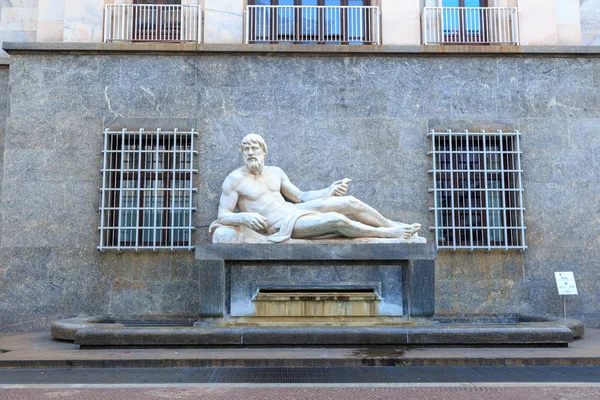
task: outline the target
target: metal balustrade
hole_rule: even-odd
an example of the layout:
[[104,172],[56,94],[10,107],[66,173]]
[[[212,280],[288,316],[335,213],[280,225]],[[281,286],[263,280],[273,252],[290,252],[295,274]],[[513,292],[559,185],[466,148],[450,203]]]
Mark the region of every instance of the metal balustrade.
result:
[[125,41],[172,42],[201,42],[202,22],[201,8],[197,5],[144,5],[122,4],[111,4],[105,6],[105,17],[104,42]]
[[425,7],[421,15],[423,45],[434,44],[506,44],[519,45],[517,8],[511,7]]
[[428,153],[432,158],[432,168],[429,172],[432,176],[433,186],[430,190],[434,198],[434,206],[430,209],[434,214],[434,228],[438,248],[460,249],[526,249],[525,236],[520,140],[520,132],[467,132],[440,132],[432,131],[427,135],[431,138],[432,148]]
[[380,28],[380,15],[379,8],[374,6],[256,6],[248,5],[245,14],[245,43],[259,43],[263,42],[272,43],[282,42],[303,43],[364,44],[380,44],[381,37]]

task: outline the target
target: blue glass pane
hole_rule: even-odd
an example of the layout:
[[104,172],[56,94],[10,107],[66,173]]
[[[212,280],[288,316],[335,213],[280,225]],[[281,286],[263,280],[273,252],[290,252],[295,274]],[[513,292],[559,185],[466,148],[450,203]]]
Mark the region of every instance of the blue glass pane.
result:
[[364,1],[362,0],[349,0],[348,3],[349,6],[364,6]]
[[445,7],[458,7],[459,5],[459,0],[443,0],[442,2],[442,6]]
[[318,1],[316,0],[302,0],[302,5],[305,6],[314,6],[318,5]]
[[465,5],[463,6],[468,7],[480,7],[480,0],[464,0]]
[[339,0],[325,0],[325,5],[328,6],[339,6],[341,5],[341,1]]
[[284,6],[290,6],[294,5],[294,0],[279,0],[279,5]]

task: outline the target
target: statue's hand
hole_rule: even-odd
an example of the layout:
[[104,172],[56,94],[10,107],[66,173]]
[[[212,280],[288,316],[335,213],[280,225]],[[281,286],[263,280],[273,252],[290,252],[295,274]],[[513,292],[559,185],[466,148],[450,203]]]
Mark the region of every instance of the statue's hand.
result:
[[335,182],[329,187],[329,191],[325,198],[328,198],[332,196],[344,196],[348,190],[349,184],[351,181],[351,179],[345,178],[343,179]]
[[246,226],[255,231],[260,231],[267,228],[267,219],[263,216],[257,213],[251,212],[243,212],[245,213],[240,213],[241,223]]

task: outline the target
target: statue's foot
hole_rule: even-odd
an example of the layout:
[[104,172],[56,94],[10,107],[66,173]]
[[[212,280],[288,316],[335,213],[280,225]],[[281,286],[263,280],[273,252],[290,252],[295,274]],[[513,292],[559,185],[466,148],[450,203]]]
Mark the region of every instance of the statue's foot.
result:
[[420,224],[414,224],[412,225],[396,226],[389,228],[385,228],[390,235],[390,237],[409,239],[415,235],[420,228]]
[[408,239],[419,236],[417,234],[417,233],[421,228],[421,224],[415,223],[403,226],[404,230],[404,235],[402,236],[406,239]]

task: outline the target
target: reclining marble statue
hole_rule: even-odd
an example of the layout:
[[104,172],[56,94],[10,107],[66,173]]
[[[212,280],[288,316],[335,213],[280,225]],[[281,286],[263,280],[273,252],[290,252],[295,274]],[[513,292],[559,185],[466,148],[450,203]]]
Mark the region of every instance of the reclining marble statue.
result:
[[425,242],[425,238],[416,235],[422,225],[418,223],[408,224],[393,221],[384,217],[375,209],[352,196],[345,196],[350,180],[346,179],[337,181],[324,190],[302,191],[291,182],[285,172],[278,167],[265,165],[267,146],[262,137],[256,134],[249,134],[243,138],[240,149],[245,164],[228,175],[223,183],[218,212],[218,218],[210,227],[213,243],[281,243],[291,239],[318,239],[336,237],[378,239],[385,238],[400,242]]

